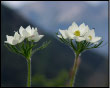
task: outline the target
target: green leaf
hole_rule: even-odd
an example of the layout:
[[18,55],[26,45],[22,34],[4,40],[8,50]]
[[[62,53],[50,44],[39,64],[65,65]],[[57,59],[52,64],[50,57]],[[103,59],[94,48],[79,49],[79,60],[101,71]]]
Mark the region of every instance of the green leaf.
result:
[[86,43],[86,47],[87,47],[92,43],[88,42]]
[[71,45],[70,44],[69,40],[63,38],[63,36],[61,34],[62,38],[59,38],[61,41],[67,45]]
[[66,41],[66,39],[60,38],[59,39],[61,42],[67,44],[65,45],[69,45],[69,41]]
[[[63,38],[59,38],[59,40],[63,43],[68,44],[66,45],[70,45],[70,44],[69,40],[64,39],[62,35],[61,33],[61,37]],[[56,32],[56,35],[58,35],[58,32]]]
[[4,44],[5,46],[10,52],[15,53],[13,49],[11,49],[11,48],[8,44]]
[[95,45],[89,48],[86,48],[86,51],[88,49],[99,48],[99,47],[103,42],[102,40],[99,44],[95,44]]
[[19,50],[19,53],[20,51],[23,55],[23,51],[24,52],[20,43],[18,44],[17,45],[17,46]]
[[17,49],[15,45],[11,45],[11,47],[16,53],[20,54],[19,50]]
[[58,32],[56,32],[56,35],[58,35]]
[[30,45],[29,46],[29,42],[27,38],[26,41],[26,48],[28,49]]
[[80,47],[80,42],[75,41],[77,46],[77,50],[79,51],[81,46]]
[[27,52],[26,54],[26,49],[24,43],[24,41],[21,45],[21,48],[23,53],[22,53],[26,58]]
[[72,47],[75,52],[76,50],[76,49],[71,39],[71,47]]
[[25,50],[25,48],[24,41],[21,46],[21,47],[23,50],[24,52]]
[[100,48],[108,44],[109,43],[106,43],[101,46],[97,48]]
[[26,55],[29,56],[31,55],[32,48],[38,45],[36,44],[37,45],[30,46],[26,51]]
[[95,47],[97,48],[104,42],[102,41]]
[[65,43],[65,41],[61,38],[58,39],[63,43]]
[[32,55],[37,51],[41,50],[47,47],[51,42],[52,41],[48,41],[47,43],[47,41],[43,43],[40,47],[35,49],[32,51]]

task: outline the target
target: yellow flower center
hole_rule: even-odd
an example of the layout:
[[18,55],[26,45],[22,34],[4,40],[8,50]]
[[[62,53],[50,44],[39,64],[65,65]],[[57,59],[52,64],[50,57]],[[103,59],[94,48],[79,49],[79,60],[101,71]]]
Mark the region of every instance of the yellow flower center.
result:
[[90,40],[92,40],[92,36],[88,36]]
[[80,36],[80,31],[78,30],[74,32],[74,35],[79,36]]

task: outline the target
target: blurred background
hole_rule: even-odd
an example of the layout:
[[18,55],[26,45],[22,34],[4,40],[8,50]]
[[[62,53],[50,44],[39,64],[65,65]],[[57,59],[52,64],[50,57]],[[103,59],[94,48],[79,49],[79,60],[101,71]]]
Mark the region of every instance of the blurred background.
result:
[[67,29],[72,23],[74,21],[79,25],[84,22],[87,25],[91,28],[95,28],[96,35],[99,36],[103,37],[104,42],[103,44],[104,46],[100,48],[96,49],[89,50],[85,52],[81,55],[81,62],[77,73],[76,78],[75,86],[80,87],[107,87],[108,85],[108,2],[106,1],[2,1],[1,4],[1,83],[2,87],[19,87],[23,86],[24,87],[26,86],[27,76],[27,67],[26,60],[22,57],[12,53],[8,51],[6,47],[4,47],[4,42],[6,39],[6,35],[13,35],[14,31],[18,31],[18,30],[22,25],[24,28],[31,24],[31,27],[37,27],[40,34],[46,35],[43,39],[38,42],[39,45],[43,43],[43,42],[47,40],[51,40],[52,41],[50,45],[48,47],[41,51],[36,52],[33,56],[32,59],[32,86],[35,87],[61,87],[68,86],[69,78],[70,71],[73,65],[74,61],[74,52],[67,46],[59,41],[56,35],[56,31],[57,33],[59,29]]

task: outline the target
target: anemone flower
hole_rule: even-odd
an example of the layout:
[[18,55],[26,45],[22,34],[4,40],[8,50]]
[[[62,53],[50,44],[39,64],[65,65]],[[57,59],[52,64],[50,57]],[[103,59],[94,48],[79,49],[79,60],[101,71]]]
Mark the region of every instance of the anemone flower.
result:
[[85,23],[82,23],[79,27],[74,21],[71,26],[68,27],[68,29],[64,30],[59,29],[60,35],[58,32],[57,35],[58,36],[60,41],[63,43],[64,43],[70,47],[74,51],[75,55],[75,59],[74,64],[72,70],[72,74],[70,78],[70,82],[69,86],[72,87],[74,86],[75,78],[77,71],[79,64],[78,66],[79,60],[79,58],[82,53],[83,52],[89,49],[98,48],[99,48],[99,47],[102,43],[104,41],[100,40],[103,38],[99,37],[97,37],[96,38],[95,33],[93,29],[91,31],[90,29],[87,24],[86,26]]
[[28,66],[28,70],[27,81],[27,87],[31,87],[31,58],[34,53],[39,50],[43,50],[42,49],[47,47],[50,42],[49,40],[47,43],[47,41],[43,43],[39,48],[38,45],[36,42],[37,42],[45,36],[43,35],[39,35],[38,30],[37,32],[37,28],[33,29],[35,28],[30,29],[32,28],[29,26],[25,29],[21,26],[19,30],[19,34],[18,32],[15,32],[14,36],[10,36],[6,35],[7,41],[4,41],[6,47],[12,52],[22,56],[26,58]]

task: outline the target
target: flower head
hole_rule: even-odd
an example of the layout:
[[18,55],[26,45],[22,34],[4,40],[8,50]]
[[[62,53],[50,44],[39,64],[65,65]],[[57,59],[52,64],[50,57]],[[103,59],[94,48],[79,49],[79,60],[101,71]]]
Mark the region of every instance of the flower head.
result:
[[72,24],[68,29],[69,33],[74,36],[74,39],[77,39],[75,40],[79,42],[85,40],[84,35],[88,32],[89,28],[87,24],[86,26],[83,22],[78,28],[78,26],[74,21]]
[[56,35],[60,38],[64,37],[62,38],[66,39],[71,39],[72,38],[71,35],[70,35],[68,30],[63,30],[59,29],[59,30],[61,34],[62,35]]
[[18,32],[15,32],[14,36],[10,36],[6,35],[7,39],[8,40],[4,42],[7,44],[3,44],[12,52],[23,56],[27,59],[31,59],[30,58],[36,51],[46,48],[50,42],[49,40],[47,43],[47,41],[43,43],[40,47],[37,47],[38,44],[33,43],[36,42],[37,42],[45,35],[39,35],[36,27],[35,29],[33,28],[32,28],[29,26],[25,29],[21,26],[19,30],[19,34]]
[[[101,37],[96,37],[95,34],[94,29],[90,30],[90,29],[87,24],[86,26],[85,23],[82,23],[79,27],[74,21],[71,26],[66,30],[61,30],[60,28],[59,32],[62,34],[60,35],[59,36],[57,32],[57,35],[62,42],[72,47],[76,53],[80,53],[85,50],[93,48],[98,48],[100,44],[104,41],[99,42],[101,39]],[[75,40],[75,44],[76,44],[75,46],[72,40]]]
[[[72,24],[68,29],[69,30],[59,30],[62,35],[63,38],[64,36],[64,39],[77,39],[75,40],[79,42],[84,40],[85,40],[85,39],[84,35],[88,32],[89,28],[87,24],[86,26],[83,22],[78,28],[78,26],[74,21]],[[61,38],[61,35],[59,35],[57,36]]]
[[[72,48],[75,53],[75,58],[74,65],[72,71],[72,73],[70,81],[70,87],[73,87],[75,81],[73,80],[75,80],[75,76],[77,71],[78,63],[79,59],[78,61],[80,54],[81,56],[81,53],[89,49],[98,48],[99,48],[99,47],[102,43],[104,41],[100,41],[101,39],[101,37],[96,37],[95,34],[94,29],[90,30],[87,24],[86,26],[83,22],[79,27],[74,21],[71,26],[66,30],[61,30],[60,28],[59,32],[62,34],[60,35],[57,33],[56,33],[59,38],[59,40],[63,43],[64,43]],[[74,75],[73,73],[74,71]]]
[[21,35],[22,36],[26,38],[28,38],[29,41],[34,40],[34,42],[38,42],[44,35],[39,35],[36,27],[35,30],[33,27],[32,30],[30,26],[29,26],[25,29],[21,26],[19,30],[19,32]]
[[24,39],[25,38],[20,36],[22,35],[18,34],[18,32],[15,32],[14,36],[10,36],[6,35],[7,39],[8,40],[4,42],[10,44],[12,45],[15,45],[22,42]]
[[29,39],[27,40],[30,41],[34,40],[34,42],[38,42],[44,35],[39,35],[36,27],[35,30],[33,27],[32,30],[30,26],[29,26],[25,29],[21,26],[19,30],[19,31],[20,34],[17,33],[19,32],[15,32],[14,36],[10,36],[6,35],[7,39],[8,40],[4,42],[7,43],[11,45],[15,45],[22,42],[25,38]]
[[97,44],[100,39],[101,41],[101,37],[96,37],[95,34],[94,29],[90,30],[88,32],[85,36],[86,41],[89,42],[96,44]]

